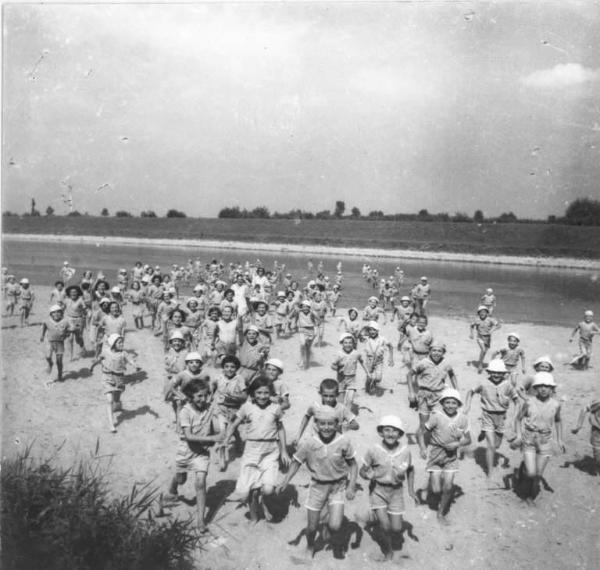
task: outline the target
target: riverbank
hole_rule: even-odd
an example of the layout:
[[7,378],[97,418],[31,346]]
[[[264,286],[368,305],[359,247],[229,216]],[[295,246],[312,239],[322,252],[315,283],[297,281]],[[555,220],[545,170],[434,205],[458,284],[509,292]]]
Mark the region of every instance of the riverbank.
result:
[[542,257],[507,255],[492,255],[430,251],[417,251],[401,249],[368,248],[278,243],[267,243],[229,240],[189,239],[167,239],[111,236],[36,234],[5,233],[2,238],[4,242],[45,242],[52,241],[66,243],[99,244],[105,245],[134,246],[144,245],[156,247],[193,247],[201,249],[243,250],[255,252],[292,253],[316,256],[348,256],[361,257],[368,260],[376,258],[391,259],[406,259],[520,266],[573,269],[596,271],[600,270],[600,260],[563,257]]

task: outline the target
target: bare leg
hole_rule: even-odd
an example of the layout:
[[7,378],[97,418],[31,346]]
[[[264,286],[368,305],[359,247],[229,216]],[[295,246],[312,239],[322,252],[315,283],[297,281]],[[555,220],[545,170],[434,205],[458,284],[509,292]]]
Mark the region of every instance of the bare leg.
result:
[[195,482],[197,515],[198,519],[198,529],[201,533],[206,531],[205,515],[206,493],[206,472],[196,472]]
[[116,432],[115,420],[113,412],[113,392],[106,394],[107,398],[107,408],[110,431],[114,433]]

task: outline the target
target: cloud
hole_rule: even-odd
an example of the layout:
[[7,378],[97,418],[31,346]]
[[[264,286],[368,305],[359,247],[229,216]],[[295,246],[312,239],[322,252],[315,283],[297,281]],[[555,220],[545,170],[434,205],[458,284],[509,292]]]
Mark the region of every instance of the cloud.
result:
[[537,88],[565,88],[573,86],[582,85],[600,78],[600,71],[587,68],[578,63],[568,63],[564,64],[557,64],[553,68],[536,71],[520,80],[525,85]]

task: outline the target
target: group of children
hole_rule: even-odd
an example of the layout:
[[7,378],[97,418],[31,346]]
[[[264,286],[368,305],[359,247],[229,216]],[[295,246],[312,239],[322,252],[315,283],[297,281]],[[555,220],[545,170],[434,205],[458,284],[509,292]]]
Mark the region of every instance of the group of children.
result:
[[[492,478],[499,448],[506,432],[512,449],[523,450],[519,481],[524,500],[534,501],[547,463],[553,452],[552,434],[559,449],[565,451],[560,407],[550,358],[540,357],[534,362],[534,376],[527,377],[525,356],[518,333],[509,333],[506,347],[494,352],[486,367],[485,358],[500,322],[491,316],[497,303],[492,290],[486,290],[469,331],[480,347],[476,368],[488,378],[461,397],[455,372],[446,360],[447,346],[435,339],[428,327],[429,281],[424,276],[408,295],[371,296],[363,310],[351,308],[338,320],[339,348],[329,365],[336,378],[325,378],[319,386],[319,397],[306,411],[292,440],[288,443],[283,419],[291,405],[290,392],[282,378],[286,365],[273,355],[281,338],[298,337],[301,368],[310,368],[313,342],[322,343],[329,314],[333,318],[344,280],[340,263],[333,284],[320,271],[303,289],[280,264],[268,273],[262,265],[213,263],[189,269],[198,281],[188,299],[181,297],[172,277],[138,261],[130,274],[122,269],[112,289],[101,274],[84,273],[80,284],[65,286],[74,273],[54,284],[48,318],[42,325],[41,341],[46,341],[46,358],[49,373],[56,362],[58,382],[63,380],[64,342],[69,339],[80,347],[82,356],[87,355],[86,339],[91,346],[91,371],[100,364],[111,432],[115,432],[128,370],[140,368],[125,347],[126,322],[122,309],[129,304],[135,330],[152,329],[165,351],[164,399],[172,406],[176,432],[180,440],[176,451],[175,472],[164,499],[167,503],[178,500],[178,488],[193,474],[197,498],[198,528],[204,532],[207,477],[212,455],[223,472],[227,469],[234,448],[242,452],[234,495],[248,504],[252,521],[268,515],[302,465],[307,467],[311,480],[307,502],[306,544],[312,557],[323,510],[328,512],[321,536],[340,554],[344,502],[355,498],[358,476],[369,481],[369,505],[377,522],[381,547],[387,560],[392,557],[394,541],[403,528],[404,486],[415,504],[426,502],[437,511],[439,522],[445,525],[454,490],[454,479],[463,450],[471,444],[469,413],[475,395],[481,398],[481,430],[478,440],[486,442],[487,475]],[[416,438],[428,475],[426,498],[415,493],[415,467],[405,433],[409,419],[387,414],[377,423],[377,437],[359,459],[348,432],[359,429],[355,403],[359,365],[364,375],[366,395],[381,393],[385,363],[392,368],[396,349],[406,372],[408,404],[418,415]],[[595,400],[581,412],[574,434],[581,428],[586,415],[590,415],[594,455],[600,475],[600,402]],[[593,335],[600,332],[588,310],[575,330],[588,366]],[[397,327],[398,339],[392,342],[380,334],[388,319]],[[390,281],[396,289],[404,282],[400,269]],[[14,278],[6,279],[5,298],[14,288]],[[219,370],[210,376],[204,368],[209,365]],[[20,294],[31,289],[21,282]]]

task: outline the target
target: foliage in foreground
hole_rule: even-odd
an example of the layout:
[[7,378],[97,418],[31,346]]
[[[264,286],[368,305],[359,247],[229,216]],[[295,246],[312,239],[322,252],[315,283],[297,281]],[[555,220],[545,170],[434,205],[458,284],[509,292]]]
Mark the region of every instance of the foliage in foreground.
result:
[[3,461],[1,474],[2,518],[1,532],[2,544],[1,567],[6,570],[29,570],[43,568],[47,570],[116,570],[177,569],[190,567],[191,552],[198,540],[191,520],[155,520],[152,515],[152,506],[156,503],[158,491],[147,484],[142,486],[134,485],[129,495],[121,498],[110,498],[104,472],[94,457],[66,469],[54,466],[49,460],[37,461],[32,459],[28,449],[15,458]]

